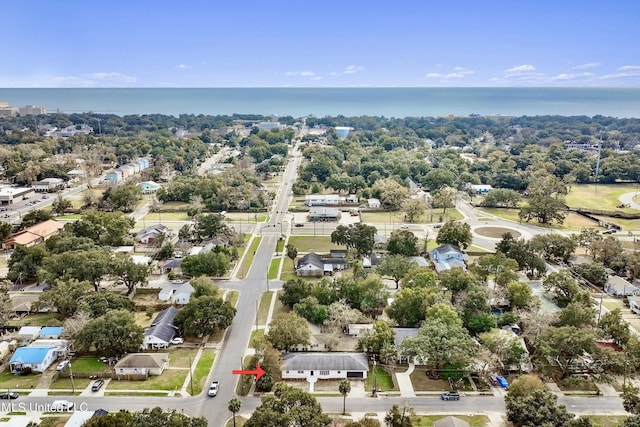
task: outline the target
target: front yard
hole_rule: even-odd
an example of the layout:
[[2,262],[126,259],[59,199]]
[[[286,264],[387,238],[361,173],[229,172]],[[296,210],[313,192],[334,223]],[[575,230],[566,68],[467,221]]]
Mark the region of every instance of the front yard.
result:
[[180,390],[182,387],[189,371],[188,369],[166,369],[161,376],[150,376],[147,380],[139,381],[113,380],[110,381],[107,387],[110,390],[164,390],[171,391]]

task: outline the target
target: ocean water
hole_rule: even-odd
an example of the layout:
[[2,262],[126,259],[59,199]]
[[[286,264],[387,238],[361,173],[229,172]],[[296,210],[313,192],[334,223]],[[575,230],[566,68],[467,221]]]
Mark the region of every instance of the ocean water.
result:
[[44,106],[50,111],[59,110],[66,113],[92,112],[122,115],[156,113],[176,116],[182,114],[256,114],[300,117],[313,115],[317,117],[343,115],[348,116],[371,115],[390,117],[446,116],[451,115],[465,116],[470,114],[515,116],[530,115],[600,115],[618,117],[640,117],[640,88],[200,88],[112,88],[30,89],[0,88],[0,102],[8,102],[13,106],[33,105]]

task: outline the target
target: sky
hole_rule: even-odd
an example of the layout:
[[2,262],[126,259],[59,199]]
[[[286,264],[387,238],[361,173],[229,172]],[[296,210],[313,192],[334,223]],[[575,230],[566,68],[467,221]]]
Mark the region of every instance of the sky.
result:
[[259,0],[110,0],[100,1],[52,0],[5,1],[0,9],[0,25],[3,41],[0,47],[0,88],[61,87],[640,87],[640,1],[634,0],[323,0],[319,1]]

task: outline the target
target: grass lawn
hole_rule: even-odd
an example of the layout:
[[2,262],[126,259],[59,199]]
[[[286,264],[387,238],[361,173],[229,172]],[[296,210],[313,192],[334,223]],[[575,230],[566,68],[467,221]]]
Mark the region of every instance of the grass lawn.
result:
[[10,326],[26,326],[30,325],[47,326],[58,326],[63,324],[57,318],[57,313],[33,313],[21,319],[10,320],[6,323]]
[[595,425],[602,427],[616,427],[621,425],[627,417],[623,415],[612,416],[598,415],[587,415],[586,417],[593,421]]
[[265,292],[262,294],[257,315],[259,324],[265,324],[267,320],[268,312],[272,297],[274,290],[269,292]]
[[[437,379],[433,379],[429,378],[426,374],[426,369],[422,368],[416,368],[413,373],[409,374],[415,391],[450,391],[450,386],[448,380]],[[460,389],[464,389],[461,386]]]
[[255,326],[253,330],[252,330],[250,339],[249,343],[249,347],[254,348],[255,348],[255,340],[259,338],[260,337],[264,336],[264,332],[265,330],[263,328],[255,330]]
[[191,219],[186,212],[153,212],[146,215],[141,219],[137,222],[149,222],[174,221],[187,221]]
[[64,426],[67,421],[68,421],[70,417],[69,416],[65,417],[59,416],[54,416],[50,417],[44,417],[40,418],[40,423],[37,425],[40,427],[53,427]]
[[268,278],[269,280],[273,280],[277,279],[278,272],[281,261],[281,258],[278,257],[271,260],[271,261],[268,274]]
[[239,291],[235,290],[231,290],[226,293],[226,299],[234,308],[239,298]]
[[344,247],[332,244],[330,236],[290,236],[288,242],[297,248],[298,253],[308,252],[312,251],[317,253],[320,252],[329,252],[330,249],[344,249]]
[[153,320],[159,312],[155,311],[153,312],[151,317],[147,316],[147,312],[136,311],[134,314],[134,318],[137,325],[142,327],[144,328],[150,326]]
[[[417,416],[412,419],[413,423],[413,426],[420,427],[433,427],[436,421],[443,418],[447,417],[447,415],[425,415],[423,416]],[[489,420],[487,416],[481,415],[470,416],[458,415],[454,416],[467,422],[472,427],[484,427],[489,425]]]
[[[627,219],[617,218],[598,216],[593,216],[605,222],[611,222],[616,224],[622,227],[622,230],[636,230],[640,229],[640,219]],[[596,226],[594,222],[594,227]]]
[[96,357],[82,357],[72,360],[72,368],[73,372],[78,373],[87,373],[91,374],[96,373],[106,373],[111,372],[111,368]]
[[[384,391],[395,390],[391,376],[391,374],[381,367],[377,366],[375,372],[376,386],[378,390]],[[374,378],[373,371],[373,366],[370,366],[365,386],[365,391],[371,391],[373,387],[373,382]]]
[[137,381],[115,380],[110,381],[107,387],[112,390],[166,390],[170,391],[175,390],[179,390],[182,386],[188,374],[188,370],[184,369],[175,370],[173,369],[166,369],[161,376],[150,376],[149,379],[142,381]]
[[577,208],[579,207],[609,210],[618,210],[626,212],[637,212],[637,210],[629,208],[615,208],[620,203],[619,196],[623,194],[637,191],[637,185],[633,184],[600,184],[596,186],[595,184],[573,184],[569,193],[566,197],[566,205]]
[[246,418],[236,415],[235,424],[232,416],[227,422],[225,426],[226,427],[243,427],[248,420]]
[[603,301],[603,304],[601,304],[609,310],[614,310],[617,308],[623,309],[625,308],[623,302],[621,301]]
[[74,392],[66,391],[48,391],[47,394],[49,396],[78,396],[83,392],[79,391]]
[[160,397],[167,396],[169,392],[132,392],[109,392],[108,391],[104,392],[105,397],[106,396],[151,396]]
[[91,380],[87,378],[74,378],[73,387],[70,378],[62,378],[57,381],[50,383],[50,389],[58,390],[59,389],[65,389],[71,390],[75,387],[75,391],[80,391],[87,387],[91,382]]
[[[572,212],[568,212],[562,225],[555,223],[551,225],[538,224],[535,220],[530,222],[528,224],[547,228],[562,230],[574,230],[578,231],[583,228],[600,228],[596,223],[586,218]],[[508,220],[518,223],[519,221],[519,209],[506,209],[484,208],[477,208],[478,211],[484,212]]]
[[277,243],[276,248],[276,252],[283,252],[285,244],[285,241],[283,240],[278,240]]
[[283,292],[281,289],[279,292],[278,290],[278,296],[276,299],[272,316],[272,318],[281,313],[286,313],[292,310],[289,309],[289,308],[283,305],[279,297]]
[[193,361],[197,353],[197,349],[183,348],[176,347],[170,346],[168,351],[169,353],[169,366],[173,368],[188,368],[190,365],[190,361]]
[[[403,211],[379,212],[372,212],[362,211],[362,223],[385,224],[402,224],[407,223]],[[456,209],[448,208],[446,214],[442,208],[428,210],[421,216],[414,221],[415,224],[419,224],[443,222],[450,220],[459,220],[463,218],[462,214]]]
[[[198,395],[202,390],[205,384],[206,380],[216,356],[215,351],[209,349],[203,351],[199,360],[193,372],[193,395]],[[190,391],[190,388],[187,390]]]
[[257,249],[261,241],[261,237],[254,237],[254,238],[245,254],[244,258],[239,270],[238,274],[238,278],[242,279],[245,278],[253,262],[254,257]]
[[7,371],[0,374],[0,389],[6,390],[7,389],[27,389],[35,387],[40,379],[41,375],[16,375],[11,373]]

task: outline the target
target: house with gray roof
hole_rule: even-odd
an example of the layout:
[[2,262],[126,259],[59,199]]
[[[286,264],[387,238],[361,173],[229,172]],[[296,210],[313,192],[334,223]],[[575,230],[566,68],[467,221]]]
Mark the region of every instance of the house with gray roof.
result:
[[297,264],[296,271],[297,276],[311,276],[320,277],[324,275],[324,263],[319,255],[313,252],[311,252],[299,259]]
[[325,379],[329,380],[336,379],[366,379],[369,367],[367,358],[365,353],[352,353],[328,352],[326,353],[289,353],[283,356],[282,378],[285,380],[306,380],[311,383]]
[[640,296],[640,288],[632,284],[625,279],[618,276],[610,275],[605,286],[605,291],[609,294],[617,296]]
[[337,208],[333,208],[320,206],[311,207],[307,216],[309,222],[318,222],[322,221],[327,222],[336,222],[340,219],[341,215],[341,211]]
[[114,367],[118,380],[132,377],[139,378],[148,378],[149,375],[161,375],[164,370],[169,366],[169,353],[131,353],[120,359]]
[[170,230],[166,226],[162,224],[156,224],[139,231],[135,236],[135,240],[140,243],[147,245],[153,245],[157,243],[161,235],[167,236],[170,234]]
[[459,418],[452,416],[448,416],[437,420],[434,423],[434,427],[469,427],[470,425],[469,423]]
[[171,341],[178,333],[178,328],[173,324],[173,320],[178,311],[175,307],[170,307],[158,313],[151,326],[145,329],[143,342],[141,346],[143,350],[158,349],[167,349]]
[[445,244],[433,249],[429,254],[437,272],[447,271],[457,267],[466,270],[466,265],[465,263],[468,259],[468,255],[455,246],[450,244]]
[[402,342],[407,338],[415,338],[418,334],[419,328],[403,328],[397,327],[392,329],[395,331],[394,342],[396,349],[398,349],[398,359],[400,363],[408,363],[408,358],[406,355],[402,355],[400,350]]

